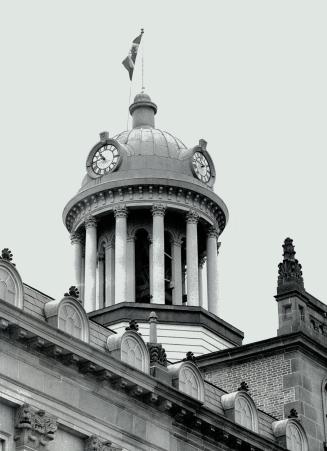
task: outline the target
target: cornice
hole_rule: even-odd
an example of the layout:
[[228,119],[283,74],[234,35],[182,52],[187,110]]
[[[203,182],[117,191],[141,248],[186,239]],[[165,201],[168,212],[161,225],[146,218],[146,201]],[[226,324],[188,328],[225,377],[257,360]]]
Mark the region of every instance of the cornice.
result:
[[214,368],[218,366],[251,360],[256,360],[266,356],[281,352],[288,352],[296,350],[301,351],[311,358],[319,360],[322,364],[327,365],[327,348],[314,340],[302,331],[299,331],[283,335],[237,347],[211,353],[196,358],[198,366],[204,371],[210,368]]
[[80,227],[87,215],[91,214],[95,216],[102,213],[112,211],[118,206],[123,203],[126,207],[141,207],[150,208],[154,202],[164,203],[167,207],[181,210],[185,212],[191,209],[193,209],[204,219],[212,225],[218,224],[221,233],[225,227],[228,220],[228,211],[226,206],[222,200],[214,193],[208,190],[197,187],[190,183],[173,182],[170,180],[145,179],[147,180],[132,180],[128,181],[128,185],[117,185],[113,183],[102,184],[91,189],[78,193],[66,206],[63,213],[63,221],[69,231],[74,232]]
[[12,345],[23,346],[26,352],[30,349],[36,350],[49,359],[54,358],[67,366],[71,365],[84,375],[100,381],[106,381],[110,383],[112,388],[125,392],[130,396],[136,396],[139,401],[149,404],[160,412],[164,412],[174,418],[175,422],[180,427],[190,427],[192,431],[211,436],[212,440],[222,439],[225,443],[238,444],[254,451],[258,451],[268,446],[272,451],[283,449],[267,438],[256,433],[246,430],[223,416],[203,406],[202,402],[190,397],[170,386],[120,361],[82,341],[78,340],[21,310],[0,300],[1,313],[0,324],[0,340],[5,340]]

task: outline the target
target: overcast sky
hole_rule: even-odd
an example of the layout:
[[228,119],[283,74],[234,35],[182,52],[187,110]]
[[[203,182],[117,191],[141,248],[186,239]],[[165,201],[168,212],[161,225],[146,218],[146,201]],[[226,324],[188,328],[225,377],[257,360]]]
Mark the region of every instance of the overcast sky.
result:
[[[68,233],[63,225],[61,216],[64,206],[80,187],[89,150],[98,140],[98,133],[107,129],[111,136],[126,129],[129,88],[128,75],[121,62],[128,52],[132,39],[144,28],[145,88],[159,107],[155,125],[174,134],[190,147],[205,137],[217,171],[216,192],[228,206],[231,218],[221,237],[219,264],[221,317],[245,332],[247,342],[274,336],[277,328],[277,307],[275,302],[277,267],[282,255],[282,241],[289,235],[295,240],[298,259],[302,262],[306,289],[323,301],[327,300],[327,268],[325,255],[327,246],[326,175],[327,64],[326,59],[327,29],[327,1],[292,0],[188,1],[30,0],[0,0],[0,40],[1,44],[0,99],[1,205],[0,248],[9,247],[24,281],[54,297],[62,296],[72,282],[71,247]],[[134,95],[141,89],[139,63],[133,88]]]

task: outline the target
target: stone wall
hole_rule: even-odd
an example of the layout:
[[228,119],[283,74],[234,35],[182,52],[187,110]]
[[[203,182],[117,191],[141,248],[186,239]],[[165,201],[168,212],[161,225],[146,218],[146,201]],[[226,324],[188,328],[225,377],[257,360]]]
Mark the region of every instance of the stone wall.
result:
[[243,380],[249,385],[251,395],[256,403],[257,407],[272,415],[278,419],[282,419],[284,414],[284,404],[295,400],[295,391],[294,387],[284,388],[284,376],[292,373],[291,360],[284,353],[244,362],[226,362],[221,366],[207,371],[205,374],[206,379],[230,393],[236,390]]
[[229,392],[235,391],[239,386],[241,381],[245,381],[249,386],[249,393],[253,398],[257,407],[272,415],[278,419],[287,418],[292,408],[296,409],[308,436],[310,451],[321,451],[326,440],[324,422],[327,412],[323,408],[322,386],[327,375],[326,366],[320,363],[309,355],[299,350],[290,351],[282,350],[272,355],[264,355],[263,353],[245,361],[244,360],[224,361],[205,371],[205,378],[214,384]]

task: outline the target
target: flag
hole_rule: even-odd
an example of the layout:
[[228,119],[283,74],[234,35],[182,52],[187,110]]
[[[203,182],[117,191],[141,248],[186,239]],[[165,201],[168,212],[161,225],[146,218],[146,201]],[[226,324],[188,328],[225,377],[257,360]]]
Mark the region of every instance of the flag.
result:
[[140,35],[136,37],[133,41],[129,54],[122,62],[123,66],[128,70],[130,80],[132,80],[135,64],[138,50],[144,30],[142,28],[141,31]]

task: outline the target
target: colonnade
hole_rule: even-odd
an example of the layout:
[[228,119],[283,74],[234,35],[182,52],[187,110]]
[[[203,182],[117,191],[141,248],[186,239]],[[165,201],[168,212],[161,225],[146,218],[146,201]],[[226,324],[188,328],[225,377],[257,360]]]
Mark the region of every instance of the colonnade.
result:
[[[75,285],[79,288],[84,299],[84,306],[87,312],[92,311],[102,306],[105,298],[105,306],[111,305],[122,302],[135,302],[135,237],[128,237],[127,230],[128,211],[126,207],[119,207],[114,210],[115,222],[115,238],[112,243],[106,243],[102,254],[98,254],[97,225],[96,219],[90,215],[85,221],[85,246],[80,235],[72,234],[71,242],[74,248],[74,263]],[[206,240],[206,259],[198,257],[198,225],[199,216],[196,211],[190,210],[186,216],[186,276],[187,306],[203,306],[203,267],[206,260],[208,311],[218,315],[218,287],[217,260],[218,230],[214,227],[209,228]],[[164,221],[166,209],[163,204],[154,204],[152,208],[152,238],[149,249],[149,263],[151,302],[159,304],[165,304],[165,227]],[[184,285],[182,263],[182,239],[175,239],[171,240],[172,274],[172,301],[174,305],[182,305]],[[86,253],[83,259],[83,246]]]

